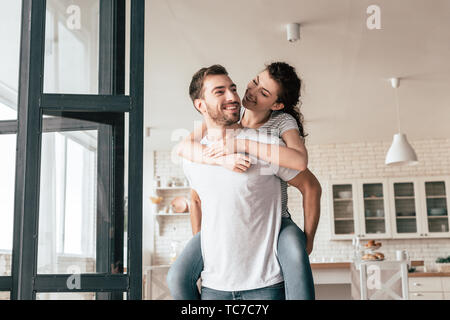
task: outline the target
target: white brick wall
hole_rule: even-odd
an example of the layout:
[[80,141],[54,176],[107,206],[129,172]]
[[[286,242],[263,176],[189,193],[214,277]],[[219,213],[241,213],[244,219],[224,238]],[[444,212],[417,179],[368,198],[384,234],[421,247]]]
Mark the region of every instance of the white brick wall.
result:
[[[349,261],[351,257],[351,241],[330,241],[330,227],[327,189],[325,187],[328,181],[343,179],[363,178],[398,177],[412,177],[442,175],[450,175],[450,139],[435,139],[433,140],[410,141],[419,158],[419,165],[410,167],[388,167],[384,165],[385,155],[390,146],[391,142],[314,145],[308,146],[310,170],[317,176],[323,187],[321,206],[321,217],[316,236],[313,252],[310,257],[312,262],[333,261]],[[450,256],[450,239],[411,240],[382,240],[384,246],[379,250],[384,253],[388,259],[395,257],[395,249],[407,249],[413,259],[423,259],[428,262],[432,262],[439,256]],[[155,250],[153,256],[153,264],[167,264],[170,260],[170,242],[174,239],[184,244],[192,236],[189,217],[167,217],[161,228],[161,236],[155,235]],[[167,151],[156,151],[154,162],[154,175],[174,177],[184,177],[181,167],[171,161],[171,154]],[[302,203],[300,191],[290,186],[289,191],[289,208],[295,221],[301,226],[303,225]]]

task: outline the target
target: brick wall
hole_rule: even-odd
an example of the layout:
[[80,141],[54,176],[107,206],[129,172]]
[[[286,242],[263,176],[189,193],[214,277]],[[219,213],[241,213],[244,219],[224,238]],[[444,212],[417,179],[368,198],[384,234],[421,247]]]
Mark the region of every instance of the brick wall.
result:
[[[313,252],[310,257],[312,262],[333,261],[349,261],[351,257],[351,241],[342,241],[330,240],[330,217],[328,205],[328,192],[326,186],[329,181],[345,179],[401,177],[412,177],[450,175],[450,139],[410,141],[419,158],[419,165],[410,167],[388,167],[384,165],[385,155],[392,142],[358,143],[318,145],[308,146],[309,156],[309,168],[317,176],[323,187],[321,206],[321,217],[318,228]],[[388,259],[395,257],[395,249],[407,249],[413,259],[424,259],[429,262],[433,262],[437,256],[450,256],[450,239],[410,239],[406,240],[383,240],[383,247],[382,251]],[[165,264],[170,262],[171,241],[175,240],[181,243],[181,248],[192,235],[188,216],[185,217],[172,217],[164,218],[164,222],[161,226],[161,235],[155,235],[154,243],[153,264]],[[170,151],[155,151],[154,156],[154,175],[164,176],[183,177],[183,173],[179,164],[173,164]],[[302,201],[300,191],[290,186],[289,191],[289,207],[294,220],[301,226],[303,225]]]

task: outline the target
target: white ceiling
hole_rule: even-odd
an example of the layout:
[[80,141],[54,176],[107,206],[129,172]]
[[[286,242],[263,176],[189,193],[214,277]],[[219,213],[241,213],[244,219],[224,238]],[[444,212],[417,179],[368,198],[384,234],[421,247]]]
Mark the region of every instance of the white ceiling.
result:
[[[188,95],[188,87],[192,74],[202,67],[217,63],[225,65],[242,95],[249,80],[271,61],[285,61],[295,66],[304,81],[302,105],[309,145],[369,141],[390,141],[397,128],[394,90],[387,79],[395,76],[402,78],[399,94],[402,131],[412,140],[431,138],[450,138],[450,14],[450,0],[370,0],[229,0],[225,1],[201,0],[147,0],[146,5],[145,112],[145,127],[151,127],[151,137],[145,141],[153,148],[168,148],[171,144],[171,133],[178,128],[192,129],[195,121],[202,119],[193,108]],[[381,30],[369,30],[366,25],[368,5],[377,4],[381,9]],[[286,40],[285,25],[293,22],[301,23],[301,41],[290,43]]]

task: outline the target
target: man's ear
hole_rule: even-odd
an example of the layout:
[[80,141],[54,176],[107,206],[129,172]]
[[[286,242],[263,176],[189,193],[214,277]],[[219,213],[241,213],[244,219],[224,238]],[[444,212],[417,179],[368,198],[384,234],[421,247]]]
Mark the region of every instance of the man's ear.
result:
[[272,105],[271,110],[276,111],[281,110],[285,107],[283,103],[279,102],[276,102]]
[[194,107],[202,114],[204,114],[205,110],[204,105],[204,103],[202,99],[195,99],[194,102]]

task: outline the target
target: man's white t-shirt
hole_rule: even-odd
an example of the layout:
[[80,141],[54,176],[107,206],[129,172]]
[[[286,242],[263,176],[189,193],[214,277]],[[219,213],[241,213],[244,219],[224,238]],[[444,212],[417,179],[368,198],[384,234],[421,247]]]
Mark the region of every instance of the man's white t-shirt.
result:
[[[281,220],[281,190],[279,177],[286,181],[293,179],[300,171],[275,166],[251,156],[252,166],[244,173],[237,173],[219,166],[206,165],[184,160],[183,164],[184,170],[192,188],[197,192],[200,198],[202,211],[201,232],[201,244],[204,269],[201,274],[202,286],[217,290],[228,291],[237,291],[248,290],[266,287],[283,281],[279,264],[277,258],[277,243]],[[245,138],[269,144],[285,145],[278,137],[260,134],[254,129],[243,128],[236,138]],[[206,137],[200,143],[210,145]]]

